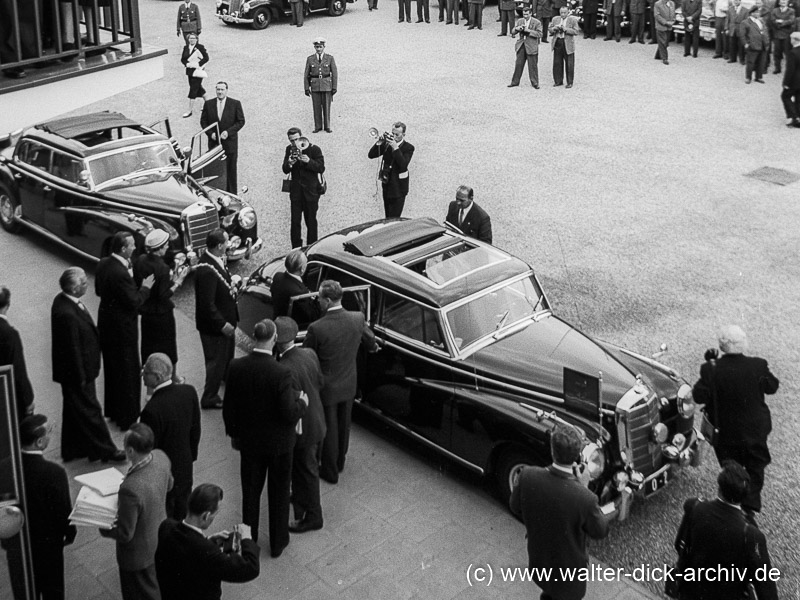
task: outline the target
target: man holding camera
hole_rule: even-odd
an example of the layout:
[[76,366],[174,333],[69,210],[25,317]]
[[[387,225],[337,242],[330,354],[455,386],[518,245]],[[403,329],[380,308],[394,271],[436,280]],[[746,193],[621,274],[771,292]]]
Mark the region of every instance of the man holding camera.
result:
[[291,174],[290,187],[291,216],[290,235],[292,248],[303,247],[301,219],[305,219],[307,231],[307,245],[318,240],[317,225],[317,216],[320,194],[320,184],[319,175],[325,172],[324,158],[321,149],[304,138],[300,129],[292,126],[287,133],[289,144],[286,148],[282,169],[285,174]]
[[326,38],[316,37],[313,42],[315,53],[309,56],[306,61],[304,79],[305,95],[312,98],[315,127],[313,133],[317,133],[324,128],[326,132],[331,133],[330,120],[330,107],[332,100],[332,96],[337,93],[338,73],[335,61],[332,55],[325,53]]
[[408,165],[413,155],[415,147],[404,139],[406,131],[406,125],[398,121],[393,126],[391,134],[386,132],[378,138],[367,154],[370,159],[382,157],[379,178],[382,184],[385,218],[397,218],[401,217],[406,197],[409,190],[409,180]]
[[531,84],[535,89],[539,89],[538,72],[538,61],[539,41],[542,36],[542,23],[532,16],[532,9],[526,5],[523,9],[523,17],[518,19],[511,36],[519,34],[519,38],[515,44],[516,59],[515,68],[511,83],[507,87],[515,87],[519,85],[526,60]]
[[554,18],[549,28],[552,39],[554,88],[564,84],[564,71],[566,70],[567,89],[573,86],[574,70],[575,37],[580,33],[578,18],[569,14],[569,9],[564,5],[560,10],[559,16]]

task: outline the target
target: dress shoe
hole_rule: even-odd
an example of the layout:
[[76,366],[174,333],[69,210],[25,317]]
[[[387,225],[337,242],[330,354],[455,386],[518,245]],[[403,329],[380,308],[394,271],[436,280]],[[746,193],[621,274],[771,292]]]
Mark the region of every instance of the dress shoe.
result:
[[411,23],[411,21],[410,17],[406,19],[406,22]]
[[723,58],[723,55],[719,54],[721,55],[713,55],[712,58],[715,59],[719,59]]
[[790,127],[796,128],[800,128],[800,119],[796,119],[793,119],[791,123],[787,125]]
[[452,24],[453,22],[452,20],[448,20],[447,22],[446,20],[446,24]]
[[497,22],[501,22],[502,20],[501,18],[497,18],[496,21]]
[[497,34],[498,38],[499,37],[507,36],[507,34],[503,33]]
[[404,21],[403,19],[399,19],[398,22],[399,23],[403,23]]
[[540,86],[538,85],[532,85],[533,88],[538,90],[539,88],[540,90]]
[[549,42],[546,40],[542,40],[541,44],[542,43],[546,44]]
[[438,22],[444,22],[444,18],[440,18],[439,17]]
[[182,115],[182,118],[188,118],[192,116],[193,113],[194,112],[190,111],[185,113]]
[[647,43],[643,40],[639,40],[638,43],[643,45]]
[[565,86],[566,89],[569,89],[573,87],[573,84],[570,83]]
[[218,398],[217,399],[201,404],[201,408],[205,410],[206,409],[223,409],[223,403],[222,399]]
[[303,27],[303,24],[298,24],[297,27],[300,28],[298,27]]
[[762,79],[755,79],[756,82],[764,84],[766,82]]
[[773,72],[773,74],[780,74],[782,72],[781,69],[775,69]]
[[334,485],[338,484],[338,473],[335,477],[331,477],[325,476],[321,472],[319,476],[321,480],[325,481],[330,484]]
[[315,522],[304,518],[305,519],[294,521],[289,524],[288,528],[291,533],[303,533],[309,531],[313,531],[322,529],[323,525],[322,521]]
[[554,82],[553,87],[558,87],[563,85],[563,83],[555,83]]
[[429,19],[425,19],[425,23],[428,23],[429,25],[430,21]]
[[477,27],[478,30],[482,30],[482,27],[480,26]]
[[123,450],[116,450],[115,452],[101,459],[103,463],[114,462],[127,462],[127,456]]
[[475,29],[475,27],[473,26],[469,26],[468,29],[469,30]]
[[652,40],[647,43],[649,45],[656,45],[657,43],[656,41],[652,41]]
[[423,21],[422,19],[418,19],[417,21],[416,19],[416,23],[422,23]]
[[751,79],[746,79],[745,82],[747,84],[751,84]]
[[690,53],[686,52],[685,52],[683,56],[685,57],[689,57],[690,55]]
[[331,128],[327,128],[324,130],[328,133],[332,133],[332,129]]
[[637,43],[635,42],[637,41],[633,38],[631,38],[628,43],[631,44]]
[[727,63],[735,63],[738,61],[734,59],[732,60],[727,60]]
[[26,78],[27,74],[25,70],[21,68],[11,68],[3,71],[4,75],[10,78],[17,79]]
[[698,58],[698,55],[696,54],[691,55],[694,57],[692,58]]
[[610,37],[607,37],[603,38],[603,41],[610,41],[613,39]]
[[669,65],[669,61],[665,59],[662,62],[664,63],[662,64]]
[[287,546],[283,546],[283,547],[275,549],[271,549],[270,553],[272,558],[277,558],[281,556],[286,547]]
[[322,130],[321,128],[317,128],[312,131],[312,133],[317,133],[321,131]]
[[516,87],[520,84],[516,84],[512,83],[507,86],[507,87],[511,88],[512,87]]

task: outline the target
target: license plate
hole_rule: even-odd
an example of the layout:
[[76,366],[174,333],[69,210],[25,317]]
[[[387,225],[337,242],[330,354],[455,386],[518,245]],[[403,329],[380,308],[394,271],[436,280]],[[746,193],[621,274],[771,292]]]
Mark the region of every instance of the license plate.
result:
[[650,496],[665,487],[670,479],[670,470],[668,469],[644,482],[644,493],[646,497]]

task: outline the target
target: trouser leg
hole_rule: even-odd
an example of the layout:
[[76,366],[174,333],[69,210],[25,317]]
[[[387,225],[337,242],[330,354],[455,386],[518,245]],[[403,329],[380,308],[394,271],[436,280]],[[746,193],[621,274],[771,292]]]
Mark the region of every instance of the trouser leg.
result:
[[339,441],[338,438],[339,431],[337,419],[337,405],[323,406],[327,431],[322,446],[320,470],[320,477],[330,482],[334,483],[338,481],[338,467],[337,469]]
[[319,202],[319,198],[310,198],[306,197],[303,207],[303,215],[305,220],[307,231],[307,245],[316,242],[318,238],[317,214]]
[[323,102],[322,93],[312,91],[311,94],[312,103],[314,119],[314,130],[321,130],[323,127],[323,113],[322,104]]
[[542,40],[541,38],[542,43],[546,43],[547,41],[548,29],[551,18],[549,17],[542,17],[540,20],[542,24]]
[[538,54],[528,55],[527,59],[530,79],[531,80],[531,84],[535,87],[539,85],[538,64]]
[[323,126],[326,130],[330,128],[330,109],[332,96],[332,92],[321,92],[322,100],[322,116]]
[[517,51],[516,55],[514,72],[513,74],[511,83],[515,85],[519,84],[526,60],[526,52],[523,44]]
[[251,527],[253,540],[258,541],[261,496],[267,475],[267,458],[247,452],[241,452],[240,461],[240,470],[242,489],[242,517],[243,523]]
[[302,190],[298,190],[295,194],[294,190],[290,196],[290,208],[291,212],[290,231],[290,242],[292,248],[297,248],[302,246],[302,234],[301,223],[303,212],[303,194]]
[[338,448],[337,469],[341,473],[344,469],[346,459],[346,455],[349,449],[349,439],[351,424],[351,419],[353,400],[348,401],[337,404],[337,421],[339,429],[338,442]]
[[725,43],[725,36],[723,33],[726,17],[715,17],[715,56],[724,56],[725,51],[724,47]]
[[279,552],[289,544],[289,535],[288,526],[290,514],[290,493],[292,462],[292,452],[269,457],[267,477],[267,492],[268,498],[270,547],[273,554]]
[[570,54],[566,54],[565,58],[566,68],[566,80],[568,85],[572,85],[574,80],[574,64],[575,54],[574,53]]
[[295,518],[299,520],[303,518],[314,523],[322,523],[322,517],[319,486],[318,443],[302,447],[295,447],[292,464],[291,500],[293,505]]
[[564,59],[565,51],[563,39],[556,38],[553,41],[554,46],[553,51],[553,67],[552,65],[554,83],[557,85],[563,84],[564,76]]
[[237,171],[238,151],[233,151],[229,149],[226,149],[226,174],[227,178],[226,185],[226,189],[229,193],[236,194],[238,189],[238,175]]

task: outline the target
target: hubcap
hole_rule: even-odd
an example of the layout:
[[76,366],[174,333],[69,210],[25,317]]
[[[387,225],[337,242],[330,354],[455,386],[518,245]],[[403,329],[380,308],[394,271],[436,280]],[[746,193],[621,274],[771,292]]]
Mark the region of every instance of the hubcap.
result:
[[527,465],[522,463],[513,466],[510,470],[508,479],[509,491],[513,491],[517,484],[518,483],[521,472]]
[[17,215],[15,213],[16,211],[10,197],[6,194],[2,194],[0,197],[0,217],[6,224],[10,224],[14,220]]

